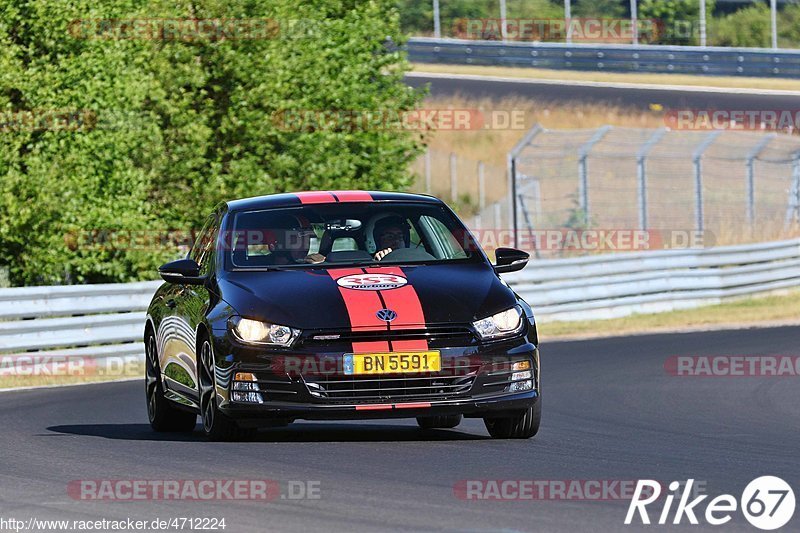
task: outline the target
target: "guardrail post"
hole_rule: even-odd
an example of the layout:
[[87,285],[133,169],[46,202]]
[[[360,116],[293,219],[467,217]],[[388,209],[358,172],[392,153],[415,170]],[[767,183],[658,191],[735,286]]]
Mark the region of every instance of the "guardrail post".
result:
[[500,13],[501,29],[501,33],[502,41],[506,42],[507,38],[507,30],[506,26],[507,22],[506,20],[507,16],[506,4],[506,0],[500,0]]
[[702,156],[704,152],[722,132],[716,131],[710,134],[698,147],[693,154],[693,158],[695,179],[695,214],[696,218],[695,229],[699,232],[704,232],[704,214],[703,195],[702,172]]
[[478,199],[479,211],[482,212],[485,208],[485,167],[483,162],[479,161],[477,165],[478,191]]
[[434,38],[441,38],[440,12],[439,5],[439,0],[433,0],[433,8],[434,30]]
[[509,180],[510,198],[509,204],[511,223],[514,236],[514,247],[518,246],[518,240],[516,232],[518,228],[517,215],[517,198],[516,159],[521,152],[538,134],[544,130],[538,123],[512,148],[507,157],[507,168]]
[[429,148],[425,153],[424,160],[425,186],[426,194],[431,194],[431,152]]
[[748,223],[752,228],[755,218],[755,179],[754,164],[755,160],[777,134],[771,133],[763,138],[746,156],[746,176],[747,182],[746,184],[747,194],[746,215]]
[[588,223],[590,216],[588,177],[588,167],[587,160],[589,153],[594,145],[602,139],[613,127],[608,125],[599,128],[589,141],[580,147],[579,152],[579,194],[580,206],[583,211],[586,223]]
[[706,0],[700,0],[699,26],[700,32],[700,47],[706,47],[707,38],[706,29],[707,31],[706,10]]
[[778,49],[777,34],[777,0],[770,0],[770,9],[771,31],[771,44],[773,49]]
[[458,199],[457,174],[457,161],[455,153],[451,153],[449,161],[450,173],[450,183],[451,201],[455,203]]
[[571,18],[571,0],[564,0],[564,17],[567,29],[566,35],[565,39],[568,44],[572,42],[571,35],[571,26],[570,22]]
[[639,225],[641,229],[646,230],[648,225],[647,187],[646,166],[646,158],[649,152],[656,143],[663,137],[667,130],[666,128],[661,128],[656,131],[641,148],[637,154],[638,201],[639,209]]
[[792,163],[793,167],[792,172],[792,184],[790,189],[786,216],[785,219],[785,229],[788,229],[793,222],[800,224],[800,151],[794,155]]

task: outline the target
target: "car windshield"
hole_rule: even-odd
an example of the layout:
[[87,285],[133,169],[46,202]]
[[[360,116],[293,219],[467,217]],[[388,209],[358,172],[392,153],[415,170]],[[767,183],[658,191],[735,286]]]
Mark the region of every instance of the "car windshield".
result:
[[459,261],[482,261],[483,257],[475,241],[460,221],[441,205],[421,203],[397,203],[371,202],[304,205],[299,207],[234,212],[230,232],[229,265],[234,269],[306,268],[333,266],[432,263]]

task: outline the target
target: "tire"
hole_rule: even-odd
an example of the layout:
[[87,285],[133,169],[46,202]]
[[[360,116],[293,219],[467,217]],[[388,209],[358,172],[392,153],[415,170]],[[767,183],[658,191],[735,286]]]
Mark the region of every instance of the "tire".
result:
[[499,439],[527,439],[536,435],[539,430],[541,418],[541,399],[537,399],[536,403],[518,416],[501,418],[484,418],[485,425],[491,437]]
[[419,427],[426,430],[431,429],[449,429],[457,427],[462,422],[462,417],[461,413],[456,415],[443,415],[437,416],[417,417],[416,419]]
[[157,432],[192,432],[196,426],[197,414],[177,408],[165,398],[161,379],[159,359],[154,335],[148,332],[145,341],[146,360],[145,365],[145,388],[147,404],[148,418],[152,429]]
[[204,433],[210,441],[230,441],[245,440],[253,437],[258,431],[254,428],[242,428],[233,420],[218,409],[218,405],[214,367],[213,349],[208,338],[203,338],[200,343],[198,367],[198,384],[200,400],[201,419]]

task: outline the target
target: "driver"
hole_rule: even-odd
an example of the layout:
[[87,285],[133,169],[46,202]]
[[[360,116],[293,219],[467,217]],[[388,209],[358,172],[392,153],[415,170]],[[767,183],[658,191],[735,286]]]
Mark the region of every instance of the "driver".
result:
[[268,244],[270,250],[271,265],[287,265],[305,262],[310,263],[319,262],[318,254],[308,255],[311,239],[315,233],[308,222],[292,215],[287,215],[280,219],[271,233],[272,238]]
[[395,250],[408,247],[410,229],[406,221],[398,216],[390,216],[382,219],[376,222],[373,232],[373,236],[378,250],[374,257],[375,261],[380,261],[387,255]]

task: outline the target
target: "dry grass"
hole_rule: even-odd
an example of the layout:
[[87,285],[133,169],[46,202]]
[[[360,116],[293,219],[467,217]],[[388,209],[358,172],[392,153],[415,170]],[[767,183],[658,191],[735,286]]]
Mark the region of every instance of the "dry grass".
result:
[[682,74],[651,74],[556,70],[551,69],[461,65],[427,64],[415,63],[412,68],[416,72],[446,73],[451,74],[465,74],[532,79],[627,83],[640,84],[697,86],[728,88],[740,88],[800,91],[800,80],[747,77],[697,76]]
[[441,130],[436,132],[431,136],[429,145],[432,149],[446,153],[453,152],[493,165],[505,165],[506,154],[530,128],[537,124],[554,129],[592,129],[608,124],[622,127],[655,128],[665,126],[662,110],[655,110],[647,112],[608,105],[574,103],[566,104],[541,103],[531,99],[515,98],[507,98],[499,101],[490,98],[474,99],[462,96],[448,98],[427,98],[422,107],[432,109],[479,109],[485,114],[498,111],[519,112],[524,114],[523,128],[514,129],[455,131]]
[[628,317],[604,320],[569,322],[550,322],[544,321],[539,324],[540,337],[543,341],[576,337],[609,336],[637,333],[688,330],[702,328],[709,329],[725,326],[739,326],[743,328],[759,324],[780,323],[791,323],[800,324],[800,291],[789,291],[783,294],[750,298],[727,303],[680,311],[643,315],[632,315]]
[[69,375],[47,374],[43,373],[38,375],[0,375],[0,389],[66,385],[70,385],[88,383],[103,382],[140,377],[144,376],[144,363],[126,363],[121,371],[105,372],[99,372],[80,375]]
[[[428,142],[431,153],[432,194],[451,200],[449,154],[456,154],[459,167],[456,205],[462,213],[475,207],[478,195],[477,176],[477,165],[480,160],[485,163],[487,204],[503,199],[507,194],[506,155],[530,128],[537,124],[554,129],[592,129],[608,124],[624,127],[655,128],[663,126],[664,122],[661,110],[645,112],[615,106],[577,103],[565,104],[540,103],[534,100],[518,98],[507,98],[499,101],[490,98],[474,99],[461,96],[448,98],[427,98],[422,107],[426,109],[478,109],[486,116],[493,112],[517,112],[523,115],[522,128],[515,129],[441,130],[431,133]],[[420,177],[414,187],[414,191],[424,191],[424,161],[420,158],[411,169]]]

